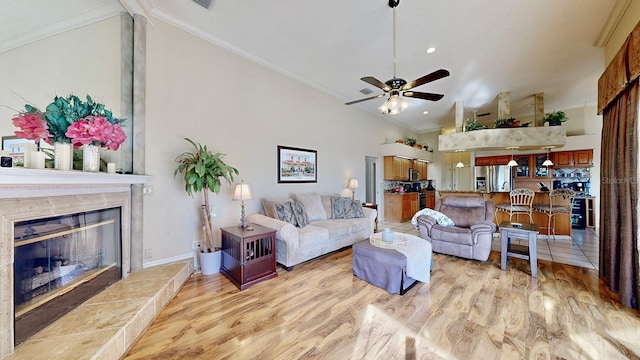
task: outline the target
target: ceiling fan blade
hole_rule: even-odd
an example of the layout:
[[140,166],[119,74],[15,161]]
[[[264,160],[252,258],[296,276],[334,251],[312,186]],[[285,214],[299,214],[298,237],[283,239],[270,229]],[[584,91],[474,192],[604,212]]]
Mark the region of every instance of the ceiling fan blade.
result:
[[422,99],[424,100],[437,101],[443,98],[445,96],[442,94],[426,93],[422,92],[406,91],[404,93],[403,91],[403,96]]
[[368,83],[369,84],[381,89],[386,92],[390,91],[391,89],[388,85],[373,77],[369,76],[361,78],[361,80]]
[[349,102],[345,103],[345,105],[349,105],[353,104],[370,100],[382,97],[386,94],[380,94],[378,95],[367,98],[362,99]]
[[408,90],[418,86],[446,77],[450,75],[449,71],[443,69],[439,69],[429,74],[408,83],[401,88],[401,90]]

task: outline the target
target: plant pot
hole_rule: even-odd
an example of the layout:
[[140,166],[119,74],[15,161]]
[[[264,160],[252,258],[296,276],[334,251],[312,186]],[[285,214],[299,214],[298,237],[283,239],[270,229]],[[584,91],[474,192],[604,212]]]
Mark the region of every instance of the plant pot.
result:
[[221,263],[221,251],[210,252],[199,252],[199,257],[202,275],[211,275],[219,272]]
[[561,126],[562,124],[562,122],[560,121],[549,121],[549,126]]

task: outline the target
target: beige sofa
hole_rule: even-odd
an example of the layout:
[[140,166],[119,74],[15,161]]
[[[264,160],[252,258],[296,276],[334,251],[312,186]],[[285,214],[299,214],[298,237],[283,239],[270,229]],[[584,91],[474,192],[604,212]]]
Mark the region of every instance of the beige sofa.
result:
[[[265,226],[276,230],[276,261],[282,265],[289,271],[296,265],[308,260],[351,245],[362,240],[367,239],[373,234],[377,212],[369,208],[363,208],[359,202],[350,199],[337,196],[313,194],[299,194],[290,199],[273,200],[263,199],[263,205],[262,214],[252,214],[247,217],[248,222]],[[297,206],[298,212],[293,216],[298,218],[293,220],[281,211],[283,207],[288,207],[287,202],[292,207]],[[304,219],[305,214],[308,219],[308,225]],[[280,214],[276,214],[276,210],[280,210]]]

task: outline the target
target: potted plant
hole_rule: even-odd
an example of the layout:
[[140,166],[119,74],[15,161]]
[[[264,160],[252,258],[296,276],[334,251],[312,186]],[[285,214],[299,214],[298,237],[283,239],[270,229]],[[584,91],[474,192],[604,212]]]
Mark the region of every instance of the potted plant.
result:
[[543,124],[548,122],[550,127],[551,126],[559,126],[564,122],[568,120],[568,117],[567,117],[565,112],[561,111],[555,111],[551,113],[546,113],[543,118]]
[[414,146],[417,142],[418,141],[414,138],[406,138],[403,143],[409,146]]
[[214,257],[210,261],[215,261],[216,256],[219,262],[219,251],[214,256],[207,256],[202,254],[215,254],[214,239],[210,216],[209,191],[219,194],[224,179],[230,186],[234,179],[234,175],[238,175],[238,170],[228,165],[222,160],[224,154],[211,152],[206,145],[202,145],[193,141],[186,137],[185,140],[192,144],[195,150],[191,152],[185,152],[177,156],[175,160],[179,165],[174,172],[174,177],[181,172],[185,181],[185,190],[189,196],[193,197],[195,192],[202,192],[204,197],[204,203],[201,208],[202,231],[204,235],[200,238],[201,258],[201,263],[204,274],[206,257]]

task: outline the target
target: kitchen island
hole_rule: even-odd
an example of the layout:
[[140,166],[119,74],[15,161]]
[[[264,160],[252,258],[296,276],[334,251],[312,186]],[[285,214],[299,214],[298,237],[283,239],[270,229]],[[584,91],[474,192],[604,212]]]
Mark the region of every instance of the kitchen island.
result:
[[398,222],[404,222],[410,220],[419,208],[419,201],[418,192],[395,193],[389,192],[384,193],[384,213],[385,221]]
[[[440,190],[438,193],[440,198],[453,195],[462,196],[478,196],[482,197],[487,201],[492,201],[496,204],[506,204],[510,203],[509,192],[488,192],[490,193],[475,191],[446,191]],[[556,235],[570,235],[571,231],[571,213],[559,213],[554,216],[555,220],[555,231]],[[532,215],[534,224],[538,225],[540,229],[540,234],[547,234],[548,216],[542,213],[534,211]],[[539,192],[535,192],[534,205],[549,205],[549,192]],[[509,221],[509,215],[503,212],[498,212],[496,222],[498,225],[503,221]],[[512,219],[515,222],[529,223],[528,216],[524,215],[514,215]]]

